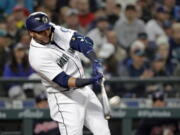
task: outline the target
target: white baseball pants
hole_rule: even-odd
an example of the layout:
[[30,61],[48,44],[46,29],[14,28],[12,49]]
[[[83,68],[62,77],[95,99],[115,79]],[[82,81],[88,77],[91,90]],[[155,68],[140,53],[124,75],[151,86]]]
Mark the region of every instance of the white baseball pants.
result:
[[[63,93],[58,92],[56,93],[47,93],[49,106],[50,110],[51,118],[59,123],[59,128],[61,135],[83,135],[83,125],[85,125],[93,134],[94,135],[110,135],[110,131],[109,129],[107,120],[104,119],[103,111],[102,110],[102,106],[98,99],[92,90],[88,87],[83,87],[85,88],[78,89],[71,91]],[[52,89],[54,88],[50,88],[48,89]]]

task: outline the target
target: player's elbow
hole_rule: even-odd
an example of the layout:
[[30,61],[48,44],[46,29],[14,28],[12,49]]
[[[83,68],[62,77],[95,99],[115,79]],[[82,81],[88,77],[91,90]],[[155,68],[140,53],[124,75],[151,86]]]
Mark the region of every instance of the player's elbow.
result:
[[68,81],[70,77],[70,76],[65,73],[66,72],[62,72],[56,76],[52,81],[59,85],[60,86],[64,88],[69,88]]

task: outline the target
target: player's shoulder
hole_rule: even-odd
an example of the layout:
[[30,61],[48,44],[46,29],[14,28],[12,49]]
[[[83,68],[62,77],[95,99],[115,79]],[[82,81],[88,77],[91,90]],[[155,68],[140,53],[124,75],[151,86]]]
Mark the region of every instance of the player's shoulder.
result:
[[55,37],[60,40],[70,40],[72,36],[74,33],[75,32],[77,31],[70,29],[69,29],[62,26],[56,25],[52,25],[54,28]]
[[42,62],[40,61],[45,60],[53,54],[54,53],[51,53],[50,49],[46,46],[44,46],[40,44],[39,44],[33,40],[31,40],[29,51],[29,60],[35,62],[39,63],[39,61]]
[[32,41],[31,40],[29,51],[29,55],[31,55],[33,57],[37,55],[39,56],[43,56],[44,54],[44,57],[51,54],[50,47],[49,49],[48,45],[43,45],[36,43]]
[[33,69],[37,70],[44,66],[44,63],[46,63],[46,61],[50,61],[53,60],[53,53],[50,53],[49,49],[36,49],[32,48],[30,49],[29,50],[29,61],[30,65],[34,68]]
[[56,33],[57,31],[58,33],[67,35],[68,34],[72,34],[76,31],[75,30],[69,29],[62,26],[51,23],[51,24],[54,28]]

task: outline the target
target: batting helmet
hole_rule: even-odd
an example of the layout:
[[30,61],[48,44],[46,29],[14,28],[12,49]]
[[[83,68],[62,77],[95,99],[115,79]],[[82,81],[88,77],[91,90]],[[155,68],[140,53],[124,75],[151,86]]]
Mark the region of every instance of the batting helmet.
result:
[[49,20],[47,14],[46,14],[42,12],[35,12],[31,14],[30,14],[27,19],[26,22],[26,26],[27,30],[32,31],[38,32],[46,30],[50,28],[52,26],[49,24]]

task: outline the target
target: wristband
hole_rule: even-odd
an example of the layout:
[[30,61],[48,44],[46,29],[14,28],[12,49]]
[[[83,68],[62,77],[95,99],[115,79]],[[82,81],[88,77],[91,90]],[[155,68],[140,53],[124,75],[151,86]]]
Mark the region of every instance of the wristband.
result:
[[84,87],[85,86],[93,83],[92,79],[85,79],[77,78],[76,81],[76,87],[81,88],[79,87]]

